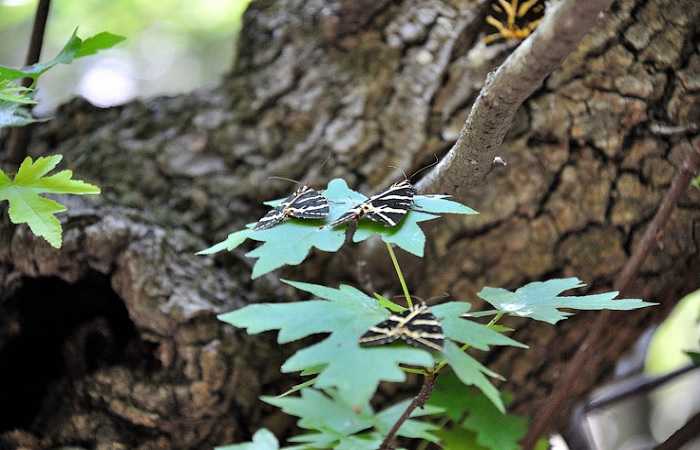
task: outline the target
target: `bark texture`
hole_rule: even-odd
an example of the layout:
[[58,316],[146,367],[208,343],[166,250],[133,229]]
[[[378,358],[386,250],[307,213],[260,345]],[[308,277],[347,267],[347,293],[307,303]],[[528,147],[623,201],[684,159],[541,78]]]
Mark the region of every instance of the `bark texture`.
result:
[[[110,323],[107,306],[58,336],[63,371],[46,383],[47,394],[35,414],[1,439],[33,449],[72,444],[102,449],[202,448],[247,437],[262,424],[282,433],[291,423],[256,400],[261,393],[275,393],[295,379],[278,374],[282,353],[270,337],[251,337],[216,322],[215,314],[261,299],[297,295],[276,283],[277,273],[251,283],[249,262],[238,253],[207,259],[192,254],[263,214],[258,201],[284,194],[290,185],[266,179],[273,174],[320,184],[337,175],[368,192],[401,176],[394,164],[410,173],[450,149],[487,74],[509,54],[508,46],[485,47],[478,41],[487,2],[460,0],[257,0],[246,13],[237,66],[215,89],[99,110],[78,99],[61,108],[53,121],[35,127],[30,154],[63,153],[70,169],[104,188],[100,198],[72,200],[70,213],[64,215],[65,247],[57,252],[21,227],[0,225],[0,352],[11,347],[33,315],[22,311],[20,300],[37,291],[51,299],[58,286],[91,287],[96,297],[116,298],[124,304],[134,331],[129,335]],[[514,288],[528,281],[575,274],[596,289],[608,288],[655,210],[689,144],[683,132],[667,133],[663,125],[691,127],[700,121],[700,3],[693,0],[620,0],[582,44],[522,107],[500,153],[509,165],[494,168],[483,183],[460,198],[482,214],[446,220],[431,228],[426,260],[405,262],[414,268],[408,283],[424,297],[446,293],[469,300],[484,285]],[[692,190],[685,195],[631,293],[664,302],[662,306],[637,313],[617,313],[601,356],[609,366],[646,326],[661,319],[676,299],[699,285],[700,191]],[[516,394],[515,409],[532,414],[577,345],[591,314],[577,315],[560,326],[512,322],[519,327],[514,337],[532,346],[528,351],[506,349],[489,354],[485,360],[509,379],[505,387]],[[398,291],[392,278],[363,269],[356,253],[343,251],[337,256],[317,255],[300,268],[286,270],[286,276],[313,281],[345,281]],[[584,373],[573,397],[591,387],[598,374]],[[99,351],[86,351],[97,336]]]

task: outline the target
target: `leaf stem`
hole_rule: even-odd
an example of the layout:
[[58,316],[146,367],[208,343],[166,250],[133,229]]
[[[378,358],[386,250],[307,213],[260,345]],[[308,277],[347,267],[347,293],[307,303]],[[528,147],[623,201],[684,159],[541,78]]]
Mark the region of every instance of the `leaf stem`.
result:
[[391,259],[403,290],[404,295],[406,299],[409,309],[413,308],[413,303],[406,282],[391,244],[390,243],[386,243],[387,248]]
[[430,373],[425,376],[421,389],[389,431],[385,437],[379,449],[380,450],[394,450],[393,441],[397,433],[403,424],[411,415],[416,408],[424,406],[431,394],[435,384],[436,378],[436,374]]
[[[486,326],[487,328],[491,328],[496,325],[497,322],[502,318],[505,313],[503,311],[499,311],[490,321]],[[443,360],[439,362],[434,371],[434,373],[437,373],[444,368],[447,364],[447,360]],[[461,350],[464,352],[469,349],[470,345],[468,344],[462,344]]]

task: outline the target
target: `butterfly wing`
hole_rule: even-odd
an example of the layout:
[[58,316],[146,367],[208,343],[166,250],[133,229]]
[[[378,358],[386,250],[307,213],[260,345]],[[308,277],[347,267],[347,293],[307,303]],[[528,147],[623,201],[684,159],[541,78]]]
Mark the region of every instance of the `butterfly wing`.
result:
[[372,196],[368,201],[371,209],[364,215],[369,219],[388,227],[396,226],[410,210],[413,204],[416,191],[409,181],[405,180],[394,184],[384,191]]
[[306,186],[302,186],[293,194],[290,202],[286,205],[286,209],[289,215],[296,218],[309,219],[321,219],[326,217],[329,213],[329,205],[327,200],[321,193],[316,190]]
[[408,312],[393,314],[387,319],[373,326],[365,333],[360,337],[359,342],[361,345],[370,346],[375,346],[387,344],[395,341],[400,338],[399,328],[404,318],[403,316]]
[[401,337],[404,341],[410,345],[426,348],[430,350],[442,351],[444,344],[444,335],[440,321],[433,315],[425,304],[419,306],[414,310],[414,314],[405,324],[402,328]]
[[282,222],[286,219],[284,212],[285,208],[288,207],[297,195],[298,190],[283,200],[281,204],[275,208],[271,210],[257,222],[254,228],[256,231],[268,229]]

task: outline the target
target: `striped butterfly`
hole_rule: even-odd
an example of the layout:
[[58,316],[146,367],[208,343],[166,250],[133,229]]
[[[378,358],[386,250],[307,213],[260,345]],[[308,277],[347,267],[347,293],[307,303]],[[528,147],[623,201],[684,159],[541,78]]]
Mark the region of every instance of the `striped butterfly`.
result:
[[333,222],[331,224],[333,227],[365,218],[381,224],[387,227],[391,227],[395,226],[399,223],[412,207],[416,191],[413,185],[407,179],[390,186],[385,190],[372,196],[368,199],[352,208]]
[[400,339],[411,345],[437,351],[442,351],[444,339],[441,323],[432,313],[426,304],[422,303],[400,313],[393,314],[387,319],[369,328],[367,332],[360,337],[359,344],[368,346],[384,345]]
[[307,186],[301,186],[288,197],[277,207],[271,210],[256,223],[254,230],[264,230],[272,227],[286,220],[290,217],[304,219],[324,219],[329,213],[329,205],[327,199],[318,191]]

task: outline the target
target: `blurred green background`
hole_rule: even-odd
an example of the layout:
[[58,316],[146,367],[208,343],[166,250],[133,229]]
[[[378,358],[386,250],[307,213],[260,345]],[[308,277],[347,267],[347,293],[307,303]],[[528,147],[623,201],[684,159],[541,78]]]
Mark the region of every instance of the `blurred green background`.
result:
[[[235,39],[240,28],[241,15],[251,0],[52,0],[41,59],[49,59],[61,49],[75,28],[79,27],[78,35],[83,38],[105,30],[125,36],[127,41],[96,56],[79,60],[70,65],[60,65],[40,79],[38,95],[39,104],[35,110],[36,115],[50,114],[55,107],[76,95],[81,95],[96,105],[104,107],[124,103],[134,98],[176,94],[214,85],[233,63]],[[34,14],[38,0],[0,0],[0,64],[16,67],[23,65],[29,41]]]

